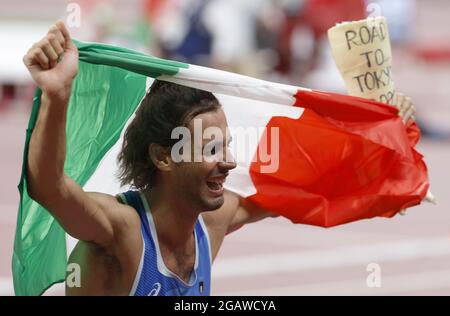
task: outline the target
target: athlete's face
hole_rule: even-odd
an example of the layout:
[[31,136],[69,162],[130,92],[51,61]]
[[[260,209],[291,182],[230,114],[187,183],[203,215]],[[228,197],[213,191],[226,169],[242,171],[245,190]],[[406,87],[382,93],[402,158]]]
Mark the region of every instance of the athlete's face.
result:
[[228,147],[231,140],[228,134],[227,123],[224,111],[220,108],[214,111],[204,113],[196,116],[189,122],[188,127],[191,136],[190,147],[190,154],[184,153],[185,160],[174,164],[174,166],[171,178],[177,190],[177,196],[183,197],[184,201],[200,211],[209,211],[218,209],[224,204],[224,191],[223,184],[230,170],[235,168],[236,164]]

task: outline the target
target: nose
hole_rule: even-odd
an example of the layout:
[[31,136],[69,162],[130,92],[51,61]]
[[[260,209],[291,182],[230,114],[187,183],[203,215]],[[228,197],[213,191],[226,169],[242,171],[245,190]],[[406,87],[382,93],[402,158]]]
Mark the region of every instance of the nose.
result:
[[219,168],[220,168],[222,172],[226,172],[235,168],[236,168],[237,165],[235,161],[234,160],[231,162],[223,161],[219,163]]
[[229,149],[227,149],[227,151],[223,161],[219,162],[219,168],[224,172],[226,172],[235,168],[236,168],[237,165],[235,160]]

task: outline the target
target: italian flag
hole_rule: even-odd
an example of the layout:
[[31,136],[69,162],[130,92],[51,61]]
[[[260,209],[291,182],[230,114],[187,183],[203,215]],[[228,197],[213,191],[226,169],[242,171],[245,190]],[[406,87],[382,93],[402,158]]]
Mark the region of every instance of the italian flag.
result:
[[[413,121],[404,126],[395,108],[365,99],[317,91],[270,82],[219,70],[160,59],[122,48],[101,44],[76,42],[79,50],[79,72],[74,82],[67,116],[67,155],[65,163],[65,173],[87,190],[115,194],[129,189],[120,186],[116,176],[118,170],[116,160],[121,147],[123,134],[151,84],[155,78],[209,91],[219,99],[226,114],[232,137],[231,150],[238,164],[228,177],[225,187],[264,208],[287,218],[293,222],[328,227],[377,216],[392,217],[400,210],[419,204],[425,198],[429,185],[426,166],[421,155],[414,148],[421,134]],[[40,205],[31,199],[27,193],[26,160],[29,142],[39,109],[41,92],[37,89],[27,131],[22,174],[19,186],[20,199],[13,258],[14,287],[17,295],[40,295],[50,286],[65,279],[67,254],[71,247],[67,245],[68,236],[55,219]],[[257,129],[256,138],[251,132]]]

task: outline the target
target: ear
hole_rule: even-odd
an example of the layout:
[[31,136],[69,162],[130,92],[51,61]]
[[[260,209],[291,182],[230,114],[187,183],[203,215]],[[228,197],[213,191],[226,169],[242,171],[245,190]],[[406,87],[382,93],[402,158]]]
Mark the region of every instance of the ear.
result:
[[157,169],[163,171],[170,171],[172,168],[172,162],[170,154],[170,150],[160,145],[153,143],[149,145],[148,152],[150,158]]

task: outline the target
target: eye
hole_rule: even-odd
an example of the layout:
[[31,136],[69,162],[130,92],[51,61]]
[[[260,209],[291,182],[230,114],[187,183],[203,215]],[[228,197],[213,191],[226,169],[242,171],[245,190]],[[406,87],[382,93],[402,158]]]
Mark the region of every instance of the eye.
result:
[[216,147],[214,144],[208,144],[208,145],[204,147],[204,154],[207,156],[214,156],[216,153],[217,152]]

